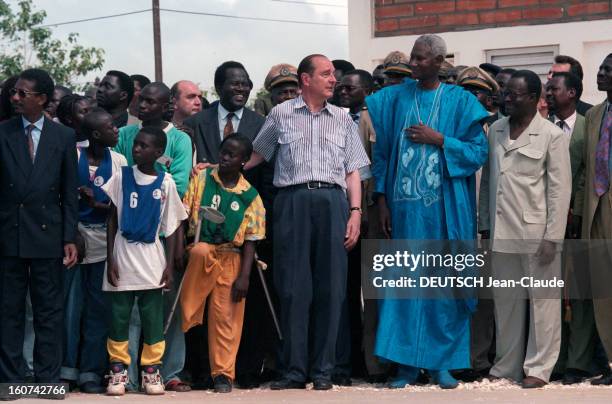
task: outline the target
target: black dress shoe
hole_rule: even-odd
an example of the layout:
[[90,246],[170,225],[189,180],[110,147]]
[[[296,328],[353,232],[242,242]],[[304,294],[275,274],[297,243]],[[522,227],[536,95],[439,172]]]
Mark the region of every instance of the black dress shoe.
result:
[[562,380],[562,385],[568,385],[577,384],[582,382],[591,375],[589,373],[578,369],[566,369],[566,372]]
[[600,378],[592,380],[591,383],[593,385],[612,385],[612,374],[606,376],[604,376]]
[[210,376],[205,379],[200,379],[193,381],[191,386],[192,390],[209,390],[214,388],[213,380]]
[[479,372],[473,369],[461,369],[463,370],[455,371],[451,371],[451,375],[458,380],[459,380],[466,383],[471,383],[477,381],[481,381],[482,377]]
[[564,374],[559,372],[556,372],[552,373],[549,380],[552,382],[553,381],[558,381],[563,380],[564,376]]
[[377,374],[373,375],[369,375],[366,379],[367,382],[371,384],[378,384],[385,383],[388,379],[388,378],[387,374]]
[[335,375],[333,376],[332,377],[332,383],[339,386],[352,386],[352,381],[350,377],[349,376],[341,375]]
[[61,379],[60,382],[68,385],[68,391],[70,392],[74,391],[77,387],[77,381],[73,380]]
[[237,377],[235,383],[237,388],[242,389],[252,389],[260,387],[260,380],[258,376],[250,373],[243,375]]
[[81,393],[90,394],[102,394],[106,393],[106,388],[98,383],[91,381],[89,381],[84,383],[79,386],[79,390]]
[[328,390],[332,389],[333,385],[331,381],[327,379],[315,379],[313,382],[313,386],[314,390]]
[[274,369],[264,368],[260,376],[259,377],[261,383],[265,383],[282,379],[282,373]]
[[299,382],[291,380],[286,378],[283,378],[273,383],[269,386],[273,390],[299,389],[305,389],[307,385],[303,382]]
[[219,375],[215,377],[214,377],[213,381],[214,385],[214,391],[217,393],[230,393],[232,390],[232,384],[230,380],[227,376],[223,375]]

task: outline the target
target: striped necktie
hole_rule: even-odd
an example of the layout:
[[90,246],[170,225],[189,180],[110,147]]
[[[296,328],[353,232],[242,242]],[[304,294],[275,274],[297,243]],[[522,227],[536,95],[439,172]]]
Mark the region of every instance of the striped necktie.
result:
[[32,162],[33,163],[35,158],[34,149],[34,144],[32,134],[33,129],[34,131],[35,125],[33,124],[29,124],[26,128],[26,135],[28,150],[28,152]]

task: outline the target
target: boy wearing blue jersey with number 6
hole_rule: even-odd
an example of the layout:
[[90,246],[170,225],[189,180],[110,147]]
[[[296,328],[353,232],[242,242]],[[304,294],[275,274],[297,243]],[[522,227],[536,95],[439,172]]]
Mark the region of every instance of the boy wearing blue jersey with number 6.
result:
[[[108,265],[103,289],[111,292],[112,320],[107,346],[111,365],[107,395],[123,395],[128,381],[127,370],[131,360],[128,351],[129,327],[132,307],[137,297],[144,338],[144,344],[140,360],[142,368],[142,387],[146,394],[164,394],[164,387],[159,370],[165,347],[163,332],[163,301],[162,290],[171,287],[176,240],[181,223],[187,216],[171,175],[155,169],[155,161],[163,155],[166,145],[166,136],[163,130],[155,127],[143,127],[135,138],[132,153],[135,166],[125,167],[117,173],[102,187],[111,200],[112,205],[108,228]],[[160,232],[165,234],[167,257],[159,237]]]

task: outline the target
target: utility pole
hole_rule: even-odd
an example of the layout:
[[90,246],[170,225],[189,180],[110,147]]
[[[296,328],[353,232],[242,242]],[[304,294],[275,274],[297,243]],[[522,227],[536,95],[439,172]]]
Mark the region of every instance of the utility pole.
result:
[[155,81],[159,82],[163,81],[162,62],[161,45],[160,22],[160,9],[159,0],[152,0],[153,29],[154,48],[155,70]]

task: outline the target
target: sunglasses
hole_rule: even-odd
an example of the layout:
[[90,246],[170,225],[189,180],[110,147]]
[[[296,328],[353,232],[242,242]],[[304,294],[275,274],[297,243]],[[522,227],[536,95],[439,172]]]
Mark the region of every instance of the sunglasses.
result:
[[13,88],[9,90],[9,93],[12,97],[13,96],[17,94],[19,98],[25,98],[30,95],[41,94],[40,92],[31,91],[20,89]]

